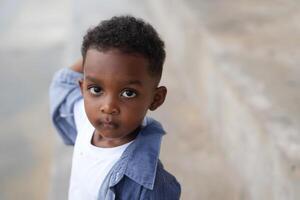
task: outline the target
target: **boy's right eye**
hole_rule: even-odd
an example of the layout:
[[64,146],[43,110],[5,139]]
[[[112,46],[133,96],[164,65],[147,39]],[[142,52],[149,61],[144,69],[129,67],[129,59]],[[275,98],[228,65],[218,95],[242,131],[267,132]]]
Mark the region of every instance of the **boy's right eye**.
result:
[[89,92],[94,95],[97,96],[101,95],[102,93],[102,88],[93,86],[93,87],[88,88]]

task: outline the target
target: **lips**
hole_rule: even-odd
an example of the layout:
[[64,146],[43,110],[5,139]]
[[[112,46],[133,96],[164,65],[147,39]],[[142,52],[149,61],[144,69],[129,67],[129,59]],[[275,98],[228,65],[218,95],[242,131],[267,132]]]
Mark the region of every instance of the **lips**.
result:
[[103,122],[100,124],[102,128],[107,129],[114,129],[118,126],[114,123],[110,122]]
[[106,118],[102,120],[99,120],[99,124],[102,129],[116,129],[118,126],[118,124],[110,118]]

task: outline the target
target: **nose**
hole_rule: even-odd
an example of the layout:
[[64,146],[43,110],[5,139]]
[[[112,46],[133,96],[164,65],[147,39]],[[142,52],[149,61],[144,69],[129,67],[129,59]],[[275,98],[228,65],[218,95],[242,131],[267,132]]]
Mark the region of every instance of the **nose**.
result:
[[101,104],[100,109],[101,113],[115,115],[115,114],[119,114],[119,110],[118,106],[117,101],[114,97],[110,96],[107,96],[106,98],[105,96]]

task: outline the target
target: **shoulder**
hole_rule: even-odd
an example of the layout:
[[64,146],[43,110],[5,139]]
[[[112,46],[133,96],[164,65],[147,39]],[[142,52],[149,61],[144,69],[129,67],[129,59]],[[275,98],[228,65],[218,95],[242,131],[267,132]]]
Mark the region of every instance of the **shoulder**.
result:
[[164,168],[160,161],[157,167],[157,169],[156,176],[154,186],[152,190],[142,187],[140,194],[140,198],[138,199],[149,200],[178,200],[180,199],[181,191],[181,187],[179,183],[174,176],[164,169]]
[[161,162],[159,161],[157,168],[156,177],[154,186],[153,190],[150,190],[146,193],[148,193],[149,199],[161,199],[176,200],[180,199],[181,189],[181,187],[179,183],[174,176],[164,169],[164,168]]
[[142,186],[128,177],[125,176],[119,183],[115,186],[114,191],[118,199],[148,200],[179,200],[181,193],[181,187],[175,177],[164,169],[161,163],[159,163],[155,180],[154,186],[152,190]]

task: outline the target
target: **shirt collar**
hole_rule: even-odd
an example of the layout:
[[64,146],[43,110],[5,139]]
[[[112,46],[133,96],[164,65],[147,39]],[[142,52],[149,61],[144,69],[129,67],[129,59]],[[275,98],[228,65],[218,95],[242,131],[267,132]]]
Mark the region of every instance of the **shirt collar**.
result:
[[165,133],[160,123],[152,118],[146,117],[143,123],[142,127],[143,127],[137,137],[133,143],[129,145],[122,155],[120,159],[114,168],[114,173],[109,185],[112,187],[118,183],[123,177],[125,175],[139,184],[147,188],[152,190],[154,185],[155,178],[157,166],[159,160],[159,156],[161,141],[162,137]]

